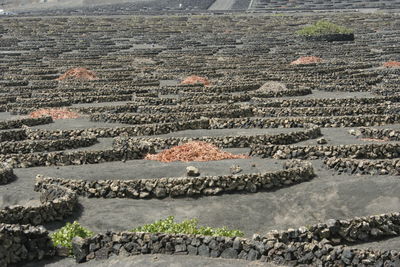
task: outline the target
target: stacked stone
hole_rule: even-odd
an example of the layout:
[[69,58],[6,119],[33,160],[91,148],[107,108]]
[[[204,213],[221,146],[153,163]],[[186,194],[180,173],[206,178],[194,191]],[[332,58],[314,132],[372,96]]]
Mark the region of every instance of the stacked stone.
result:
[[367,114],[373,114],[377,115],[388,114],[396,114],[400,113],[400,106],[395,105],[389,106],[386,104],[380,104],[376,105],[355,105],[347,107],[300,107],[296,108],[292,107],[282,108],[253,108],[253,112],[255,116],[266,117],[280,117],[299,116],[303,117],[310,116],[355,116]]
[[400,144],[394,143],[388,143],[384,144],[368,144],[358,145],[354,144],[348,145],[307,145],[303,146],[293,145],[255,145],[251,147],[250,155],[264,157],[262,158],[272,157],[278,159],[291,159],[295,158],[304,159],[316,159],[329,157],[344,158],[369,159],[392,159],[400,157]]
[[124,150],[112,150],[114,149],[98,151],[77,151],[65,152],[61,151],[48,153],[44,152],[23,154],[6,154],[0,155],[0,161],[6,162],[6,163],[15,168],[23,168],[41,166],[64,166],[73,165],[92,164],[116,161],[139,159],[143,159],[148,153],[155,153],[154,147],[151,146],[145,143],[139,143],[135,148]]
[[73,239],[73,252],[77,262],[83,262],[93,260],[103,260],[115,255],[124,256],[129,256],[141,254],[150,254],[197,255],[205,257],[217,257],[253,261],[257,260],[295,266],[299,265],[316,266],[347,266],[360,264],[364,265],[380,263],[384,266],[395,266],[400,262],[399,253],[394,251],[378,251],[358,249],[352,249],[342,246],[333,247],[329,242],[293,242],[286,244],[275,239],[262,239],[258,238],[248,239],[233,237],[218,237],[193,235],[153,233],[125,232],[116,233],[107,232],[84,240],[78,237]]
[[0,166],[0,185],[8,184],[9,183],[13,180],[15,179],[15,175],[14,175],[12,167]]
[[379,139],[383,140],[398,141],[400,140],[400,131],[395,129],[384,129],[368,128],[362,127],[355,130],[351,130],[349,133],[358,137],[371,138]]
[[39,260],[47,256],[53,256],[55,253],[54,248],[49,236],[48,232],[41,227],[37,227],[28,225],[14,225],[0,223],[0,266],[7,266],[10,264],[14,264],[23,261],[38,259]]
[[351,243],[367,242],[400,235],[400,212],[362,217],[358,217],[348,220],[341,220],[333,219],[329,220],[325,223],[321,223],[297,229],[289,229],[286,231],[272,231],[266,234],[262,239],[267,240],[275,239],[283,243],[288,244],[291,242],[306,242],[319,241],[329,242],[335,245]]
[[374,115],[352,116],[342,116],[320,117],[295,117],[261,118],[245,118],[223,119],[210,119],[210,127],[214,129],[233,128],[273,128],[284,127],[286,128],[301,127],[305,124],[311,123],[323,127],[353,127],[364,126],[383,125],[396,123],[400,119],[400,115],[396,114],[392,115]]
[[167,178],[144,179],[128,180],[103,180],[91,181],[76,179],[71,179],[44,177],[40,175],[36,176],[35,190],[39,190],[48,185],[56,185],[69,188],[79,195],[90,197],[117,198],[131,198],[135,199],[144,198],[158,198],[187,196],[189,197],[201,195],[213,195],[230,192],[255,192],[265,190],[272,190],[311,180],[315,175],[312,165],[308,162],[296,161],[295,163],[291,163],[290,168],[280,171],[259,173],[218,176]]
[[349,158],[342,158],[332,157],[324,160],[324,162],[328,168],[333,169],[339,172],[339,174],[344,173],[356,174],[365,175],[400,175],[400,159],[384,160],[360,160]]
[[130,138],[118,137],[114,139],[113,145],[114,149],[130,148],[136,146],[137,142],[142,141],[150,143],[157,149],[164,149],[183,144],[192,141],[201,141],[214,144],[219,147],[228,148],[238,148],[249,147],[256,144],[290,144],[311,139],[316,138],[322,135],[320,129],[320,127],[311,125],[310,128],[303,131],[296,131],[288,133],[284,133],[273,135],[268,134],[258,135],[245,135],[223,136],[214,136],[192,137],[184,137],[150,138]]
[[391,102],[395,103],[400,102],[400,95],[395,95],[393,96],[385,96],[369,98],[348,98],[338,99],[334,98],[300,99],[291,99],[273,100],[269,100],[267,103],[264,99],[252,98],[252,101],[256,102],[255,105],[259,107],[275,107],[279,108],[288,107],[340,107],[350,107],[356,105],[374,105],[386,103]]
[[97,143],[97,138],[94,136],[86,137],[80,136],[68,139],[46,140],[27,140],[18,142],[8,141],[0,143],[0,154],[26,153],[41,152],[53,151],[69,149],[84,147],[88,147]]
[[56,220],[61,220],[71,215],[77,203],[77,197],[75,193],[69,189],[54,185],[46,185],[41,190],[42,195],[41,198],[41,204],[36,206],[23,206],[17,205],[9,207],[6,207],[0,210],[0,223],[15,224],[25,224],[38,225]]
[[29,139],[48,139],[65,137],[82,136],[94,135],[99,138],[102,137],[116,137],[122,134],[130,136],[156,135],[163,134],[191,129],[210,129],[209,119],[198,119],[200,120],[185,121],[181,122],[163,123],[150,124],[130,126],[124,127],[109,127],[80,129],[66,130],[60,130],[28,129],[27,132]]
[[0,121],[0,130],[3,130],[16,128],[20,128],[24,125],[29,126],[33,126],[47,124],[52,123],[53,121],[51,117],[47,116],[48,117],[32,118],[25,118],[13,120],[10,120]]
[[114,114],[102,113],[98,113],[90,115],[90,120],[93,121],[107,122],[116,123],[114,122],[129,124],[139,124],[162,123],[169,123],[177,121],[187,121],[201,119],[202,117],[225,118],[229,118],[246,117],[253,116],[252,108],[240,108],[238,109],[225,110],[219,111],[209,112],[183,112],[168,114],[153,114],[131,113],[122,113]]

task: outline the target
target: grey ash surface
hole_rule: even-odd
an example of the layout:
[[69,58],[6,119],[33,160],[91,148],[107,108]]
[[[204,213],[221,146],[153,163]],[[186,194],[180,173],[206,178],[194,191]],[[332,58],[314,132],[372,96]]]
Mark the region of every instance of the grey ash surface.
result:
[[[170,255],[155,254],[151,255],[141,255],[130,257],[113,257],[107,260],[97,261],[93,261],[81,264],[78,266],[87,267],[112,267],[116,266],[121,267],[129,267],[133,266],[138,267],[163,267],[167,266],[176,267],[191,267],[195,266],[214,267],[256,267],[260,266],[267,267],[276,267],[276,265],[270,263],[256,262],[250,262],[242,260],[234,260],[218,258],[210,258],[198,256],[190,256],[186,255],[182,256],[178,255]],[[50,261],[37,261],[22,265],[24,267],[37,267],[41,266],[54,267],[68,267],[77,266],[73,259],[69,258]]]

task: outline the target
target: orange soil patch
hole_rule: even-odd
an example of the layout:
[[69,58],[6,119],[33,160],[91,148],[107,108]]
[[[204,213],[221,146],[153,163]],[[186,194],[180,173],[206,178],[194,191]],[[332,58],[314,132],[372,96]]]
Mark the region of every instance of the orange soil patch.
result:
[[94,72],[89,70],[85,68],[72,68],[55,80],[63,80],[72,78],[76,79],[87,80],[97,80],[98,78]]
[[249,156],[242,154],[236,155],[226,152],[222,151],[215,146],[211,144],[205,142],[199,141],[192,141],[194,142],[189,142],[183,145],[173,147],[170,149],[165,150],[157,154],[148,154],[144,159],[151,160],[155,160],[163,162],[184,161],[182,162],[199,161],[210,161],[228,159],[242,159],[249,158]]
[[309,56],[305,57],[301,57],[298,59],[290,63],[290,65],[295,65],[312,64],[319,63],[323,62],[323,59],[318,57],[312,56]]
[[181,83],[182,84],[198,84],[198,83],[202,84],[206,86],[210,85],[210,81],[206,78],[194,75],[192,75],[184,79]]
[[29,114],[29,117],[34,118],[38,118],[44,116],[51,116],[54,120],[63,119],[68,119],[79,118],[80,116],[78,113],[70,111],[64,108],[65,109],[57,109],[53,108],[51,109],[41,109],[34,111]]
[[400,66],[400,62],[398,61],[387,61],[389,62],[385,62],[383,65],[384,67],[391,68],[399,68]]

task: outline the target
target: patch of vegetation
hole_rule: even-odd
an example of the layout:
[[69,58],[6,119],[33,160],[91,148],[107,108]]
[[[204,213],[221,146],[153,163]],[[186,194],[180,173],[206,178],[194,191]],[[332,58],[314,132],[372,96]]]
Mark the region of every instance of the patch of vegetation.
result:
[[316,36],[332,34],[349,34],[353,33],[353,30],[342,26],[340,26],[325,20],[319,20],[313,25],[304,27],[304,28],[296,32],[298,35],[307,36]]
[[163,220],[156,221],[156,222],[135,228],[130,231],[135,232],[162,233],[179,234],[193,234],[211,236],[219,236],[234,237],[238,236],[241,237],[245,234],[241,231],[237,230],[231,230],[225,227],[219,228],[214,228],[208,227],[198,226],[198,220],[196,219],[185,220],[180,223],[174,221],[174,216],[170,216]]
[[87,238],[93,236],[94,234],[93,232],[81,226],[78,222],[74,221],[72,224],[68,223],[63,227],[58,230],[52,234],[51,233],[51,238],[55,247],[59,245],[63,247],[65,247],[69,249],[70,254],[72,254],[72,239],[77,236],[81,237],[82,238]]

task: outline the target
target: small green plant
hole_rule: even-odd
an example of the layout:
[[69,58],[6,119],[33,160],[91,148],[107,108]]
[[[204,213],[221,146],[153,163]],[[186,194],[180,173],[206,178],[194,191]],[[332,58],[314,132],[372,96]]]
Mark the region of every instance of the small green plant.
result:
[[81,237],[82,238],[87,238],[93,236],[94,234],[93,232],[81,226],[78,222],[74,221],[72,224],[68,223],[63,227],[58,230],[52,234],[51,233],[51,238],[53,242],[54,246],[61,245],[59,246],[65,247],[69,249],[70,255],[72,252],[72,239],[77,236]]
[[243,231],[235,230],[231,230],[225,227],[219,228],[214,228],[208,227],[198,226],[198,220],[196,219],[185,220],[180,223],[175,222],[173,216],[169,216],[169,217],[163,220],[156,221],[156,222],[135,228],[130,231],[135,232],[162,233],[179,234],[194,234],[212,236],[222,236],[233,237],[238,236],[240,237],[244,235]]
[[342,26],[337,25],[328,21],[323,20],[319,20],[313,25],[304,27],[304,28],[296,32],[298,35],[307,36],[315,36],[331,34],[349,34],[353,33],[353,30],[347,28]]

